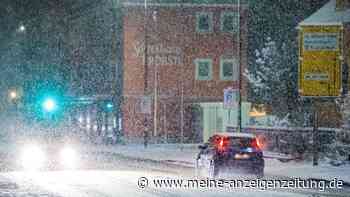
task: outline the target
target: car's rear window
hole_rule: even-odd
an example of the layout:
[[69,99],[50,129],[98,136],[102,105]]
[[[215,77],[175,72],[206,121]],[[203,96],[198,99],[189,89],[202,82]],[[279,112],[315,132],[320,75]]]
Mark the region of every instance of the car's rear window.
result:
[[213,146],[219,146],[217,145],[226,146],[243,148],[253,147],[252,146],[254,138],[242,137],[236,137],[218,136],[214,136],[209,139],[209,142],[212,147]]

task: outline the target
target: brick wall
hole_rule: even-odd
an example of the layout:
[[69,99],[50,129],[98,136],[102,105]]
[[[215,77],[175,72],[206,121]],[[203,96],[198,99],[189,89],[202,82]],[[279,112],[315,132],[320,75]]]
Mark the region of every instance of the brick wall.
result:
[[[153,96],[155,80],[155,68],[158,72],[158,91],[159,107],[163,103],[168,103],[167,108],[165,113],[172,122],[169,121],[167,128],[173,132],[179,132],[179,107],[174,107],[179,105],[183,86],[184,103],[211,102],[221,102],[223,99],[223,89],[229,86],[238,87],[238,82],[220,80],[220,61],[221,57],[236,58],[238,54],[237,50],[238,40],[237,34],[225,33],[220,30],[220,16],[222,11],[237,11],[236,6],[198,6],[186,6],[182,7],[176,6],[150,6],[148,10],[148,23],[147,27],[148,37],[147,41],[148,45],[148,62],[147,87],[146,94]],[[144,27],[145,21],[144,8],[141,6],[130,6],[125,8],[124,21],[123,25],[124,33],[124,79],[123,83],[124,105],[123,109],[124,119],[124,128],[126,135],[135,136],[141,136],[143,124],[139,123],[145,117],[137,111],[138,99],[144,95],[144,55],[145,32]],[[195,58],[208,58],[212,59],[212,80],[204,81],[199,81],[195,79]],[[196,32],[196,12],[212,12],[213,16],[213,31],[209,33],[200,33]],[[241,20],[241,59],[242,71],[247,66],[247,13],[246,9],[242,9]],[[246,80],[244,79],[242,83],[243,91],[243,97],[246,97]],[[162,109],[158,109],[158,114],[161,114]],[[149,130],[153,128],[151,121]],[[162,122],[160,116],[158,122]],[[184,123],[188,125],[191,123]]]

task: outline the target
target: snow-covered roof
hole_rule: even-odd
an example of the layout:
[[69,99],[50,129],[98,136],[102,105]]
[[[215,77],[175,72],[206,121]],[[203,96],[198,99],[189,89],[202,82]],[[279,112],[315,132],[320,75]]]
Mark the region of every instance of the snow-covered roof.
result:
[[350,22],[350,9],[338,10],[336,10],[336,0],[331,0],[316,12],[306,19],[300,23],[299,22],[299,26],[312,25],[341,25],[341,24]]
[[231,132],[220,132],[218,133],[214,133],[214,135],[216,135],[226,137],[241,137],[250,138],[254,138],[257,137],[253,134],[249,133],[245,133]]

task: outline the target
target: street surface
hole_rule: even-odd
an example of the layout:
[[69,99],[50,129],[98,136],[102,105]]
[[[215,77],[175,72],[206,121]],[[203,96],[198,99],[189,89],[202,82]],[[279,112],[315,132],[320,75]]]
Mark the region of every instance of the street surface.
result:
[[[158,188],[152,185],[151,179],[190,179],[193,175],[194,170],[191,168],[140,160],[131,159],[108,155],[102,155],[92,161],[89,169],[69,171],[20,172],[22,171],[4,172],[0,173],[0,197],[43,197],[105,197],[128,196],[138,197],[139,196],[167,196],[171,197],[180,196],[222,196],[257,197],[261,196],[276,197],[284,196],[297,197],[349,197],[350,188],[345,188],[339,191],[328,191],[322,192],[317,190],[305,189],[268,189],[266,192],[258,189],[236,189],[214,188]],[[149,184],[145,187],[140,187],[139,183],[140,177],[145,177],[149,180]],[[266,178],[274,179],[279,177],[269,177],[268,174]]]

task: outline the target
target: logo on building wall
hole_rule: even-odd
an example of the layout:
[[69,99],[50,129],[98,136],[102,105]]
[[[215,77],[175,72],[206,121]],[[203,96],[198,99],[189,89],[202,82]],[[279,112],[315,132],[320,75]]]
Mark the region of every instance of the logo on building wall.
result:
[[[174,46],[166,45],[162,43],[157,43],[153,44],[148,44],[147,50],[148,54],[148,64],[151,65],[181,65],[183,64],[182,55],[182,50],[179,46]],[[142,59],[144,63],[145,55],[145,46],[144,41],[136,41],[133,47],[137,58],[142,58]]]
[[146,114],[151,114],[152,108],[152,101],[151,97],[147,96],[145,96],[141,98],[140,97],[138,109],[139,113]]

